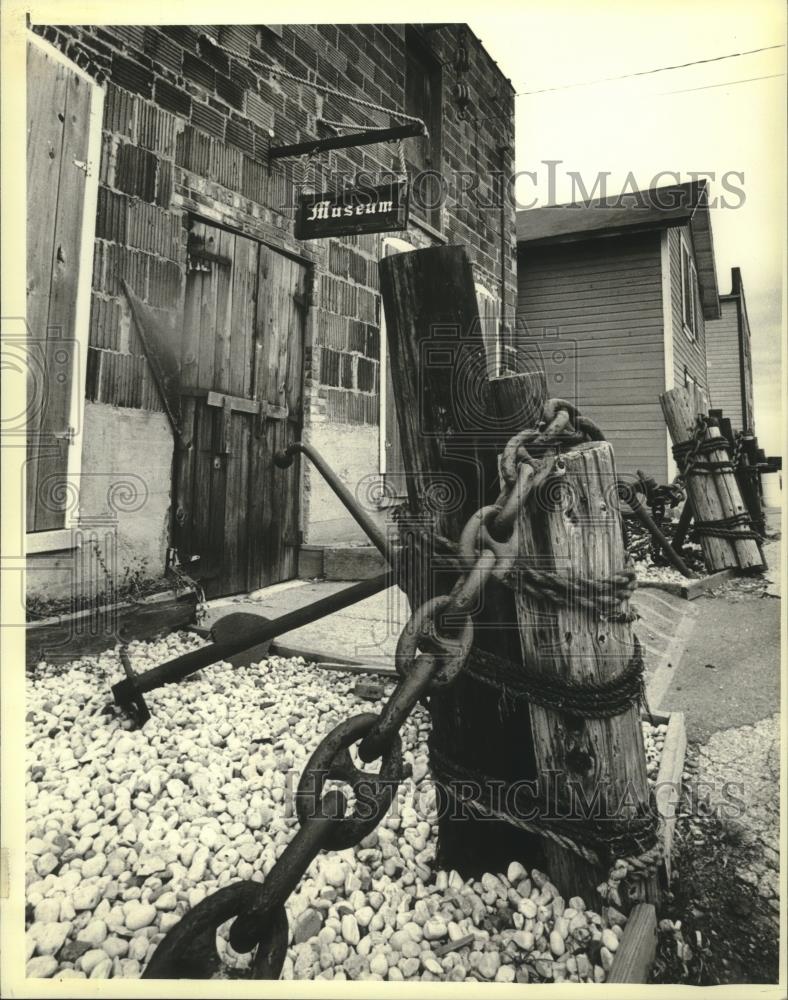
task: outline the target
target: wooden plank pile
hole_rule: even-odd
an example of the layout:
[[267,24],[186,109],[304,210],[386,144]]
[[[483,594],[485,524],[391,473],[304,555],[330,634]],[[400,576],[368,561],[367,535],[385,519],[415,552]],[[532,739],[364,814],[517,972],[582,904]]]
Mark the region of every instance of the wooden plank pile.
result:
[[766,568],[757,531],[753,531],[748,510],[742,498],[731,457],[729,444],[714,421],[710,421],[708,404],[704,393],[695,385],[671,389],[659,397],[677,458],[687,486],[688,504],[695,519],[695,531],[699,536],[707,569],[712,573],[732,568],[744,571],[760,571]]

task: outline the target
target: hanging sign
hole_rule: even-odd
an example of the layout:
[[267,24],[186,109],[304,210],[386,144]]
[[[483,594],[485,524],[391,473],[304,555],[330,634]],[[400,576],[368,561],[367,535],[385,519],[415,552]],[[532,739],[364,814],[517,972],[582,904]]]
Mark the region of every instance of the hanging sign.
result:
[[409,196],[407,180],[401,179],[377,187],[361,186],[340,191],[300,194],[295,221],[295,237],[300,240],[306,240],[348,235],[405,230],[408,222]]

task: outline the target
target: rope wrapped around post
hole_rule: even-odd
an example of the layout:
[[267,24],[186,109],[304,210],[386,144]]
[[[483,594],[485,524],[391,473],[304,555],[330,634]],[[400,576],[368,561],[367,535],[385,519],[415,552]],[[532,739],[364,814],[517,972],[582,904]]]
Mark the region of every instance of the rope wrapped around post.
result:
[[[673,445],[672,453],[681,471],[682,477],[686,482],[691,475],[714,475],[721,472],[735,472],[741,457],[741,445],[733,448],[725,437],[705,438],[707,428],[718,425],[715,419],[699,413],[695,432],[691,438]],[[705,536],[727,539],[732,541],[745,540],[764,541],[763,536],[753,528],[750,517],[747,513],[739,513],[725,518],[696,521],[691,532],[697,537]],[[704,461],[700,456],[724,451],[729,457],[722,461]]]
[[[584,795],[593,796],[600,780],[610,781],[610,795],[625,795],[626,776],[637,776],[638,798],[647,801],[648,787],[642,753],[638,706],[644,703],[642,650],[636,637],[623,628],[637,617],[626,604],[635,589],[635,574],[622,561],[620,494],[610,447],[591,447],[605,441],[600,429],[564,400],[550,400],[538,427],[521,431],[507,443],[500,460],[503,493],[493,509],[482,510],[461,537],[460,559],[489,547],[500,556],[493,576],[516,591],[523,660],[511,663],[472,651],[466,670],[480,682],[500,690],[502,711],[508,700],[529,704],[540,775],[556,769],[566,787],[576,783]],[[657,899],[659,889],[654,875],[659,845],[655,818],[651,817],[652,836],[631,843],[623,853],[637,861],[626,868],[647,884],[629,887]],[[548,855],[568,886],[584,877],[565,854],[582,855],[546,833],[547,840],[561,851]],[[612,745],[628,748],[633,770],[618,765],[609,752]],[[584,823],[561,825],[561,838],[580,839]],[[503,536],[510,523],[506,515],[513,507],[518,511],[508,537]],[[597,882],[605,874],[601,857],[594,863]],[[531,832],[550,827],[539,818]],[[519,504],[510,503],[514,491],[519,493]],[[512,824],[523,829],[518,817],[511,816]],[[506,819],[506,808],[496,818]]]
[[[747,572],[762,572],[766,565],[760,540],[746,533],[752,529],[752,511],[748,510],[739,481],[741,471],[735,468],[736,441],[732,434],[723,433],[721,422],[716,415],[710,414],[708,400],[703,390],[694,385],[676,387],[660,394],[660,402],[672,443],[677,447],[675,454],[680,465],[694,516],[704,527],[695,537],[699,539],[707,571],[711,573],[731,569]],[[750,523],[732,526],[715,523],[743,513],[750,515]]]
[[606,878],[598,887],[601,897],[621,906],[620,883],[628,876],[645,877],[657,874],[664,860],[659,813],[652,794],[646,808],[636,815],[624,818],[615,815],[587,816],[581,826],[571,817],[562,816],[552,795],[524,781],[502,786],[482,773],[461,765],[431,745],[431,759],[434,776],[459,805],[466,805],[481,815],[499,820],[539,836],[574,854],[588,864],[609,866]]

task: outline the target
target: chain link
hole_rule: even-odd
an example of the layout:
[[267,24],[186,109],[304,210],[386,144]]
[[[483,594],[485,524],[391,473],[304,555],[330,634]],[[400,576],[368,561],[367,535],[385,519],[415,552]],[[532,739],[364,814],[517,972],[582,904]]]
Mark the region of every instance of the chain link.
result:
[[[459,572],[450,593],[432,597],[414,611],[399,637],[395,658],[399,681],[380,714],[364,713],[343,721],[323,738],[305,766],[295,797],[299,830],[262,883],[241,882],[228,886],[199,903],[161,942],[146,971],[146,975],[185,975],[183,953],[195,954],[194,939],[204,953],[219,924],[234,916],[229,943],[241,954],[257,948],[252,974],[257,978],[277,977],[287,948],[281,946],[285,902],[319,852],[352,848],[379,825],[411,769],[403,763],[400,730],[417,703],[431,692],[452,685],[468,663],[474,639],[473,614],[492,575],[505,583],[519,568],[517,518],[528,498],[549,478],[566,472],[559,449],[592,440],[604,440],[600,429],[566,400],[547,400],[539,428],[523,430],[508,441],[501,458],[502,490],[495,504],[483,507],[470,516],[460,535],[455,562]],[[613,605],[629,597],[632,589],[631,574],[624,573],[589,588],[589,581],[575,581],[531,569],[531,585],[539,587],[547,599],[567,600],[567,594],[578,598],[583,606],[610,611]],[[347,800],[338,789],[323,790],[327,780],[342,780],[354,790],[355,810],[346,816]],[[354,763],[350,750],[356,744],[359,758],[366,764],[381,759],[378,773],[364,772]],[[198,963],[194,968],[212,973],[216,963]]]

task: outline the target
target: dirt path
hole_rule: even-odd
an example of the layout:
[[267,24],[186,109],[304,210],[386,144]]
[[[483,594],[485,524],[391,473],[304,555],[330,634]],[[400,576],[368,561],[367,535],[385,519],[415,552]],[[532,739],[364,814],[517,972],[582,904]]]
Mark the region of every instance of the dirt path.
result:
[[[696,601],[699,617],[689,637],[677,672],[665,694],[663,706],[686,713],[689,744],[685,767],[685,787],[673,854],[674,878],[663,908],[658,959],[653,970],[653,982],[705,985],[778,982],[779,910],[780,655],[781,602],[764,579],[738,579],[711,596]],[[778,566],[776,546],[771,545],[770,565]],[[678,936],[675,930],[676,921],[682,922]],[[674,921],[672,930],[664,921]]]

